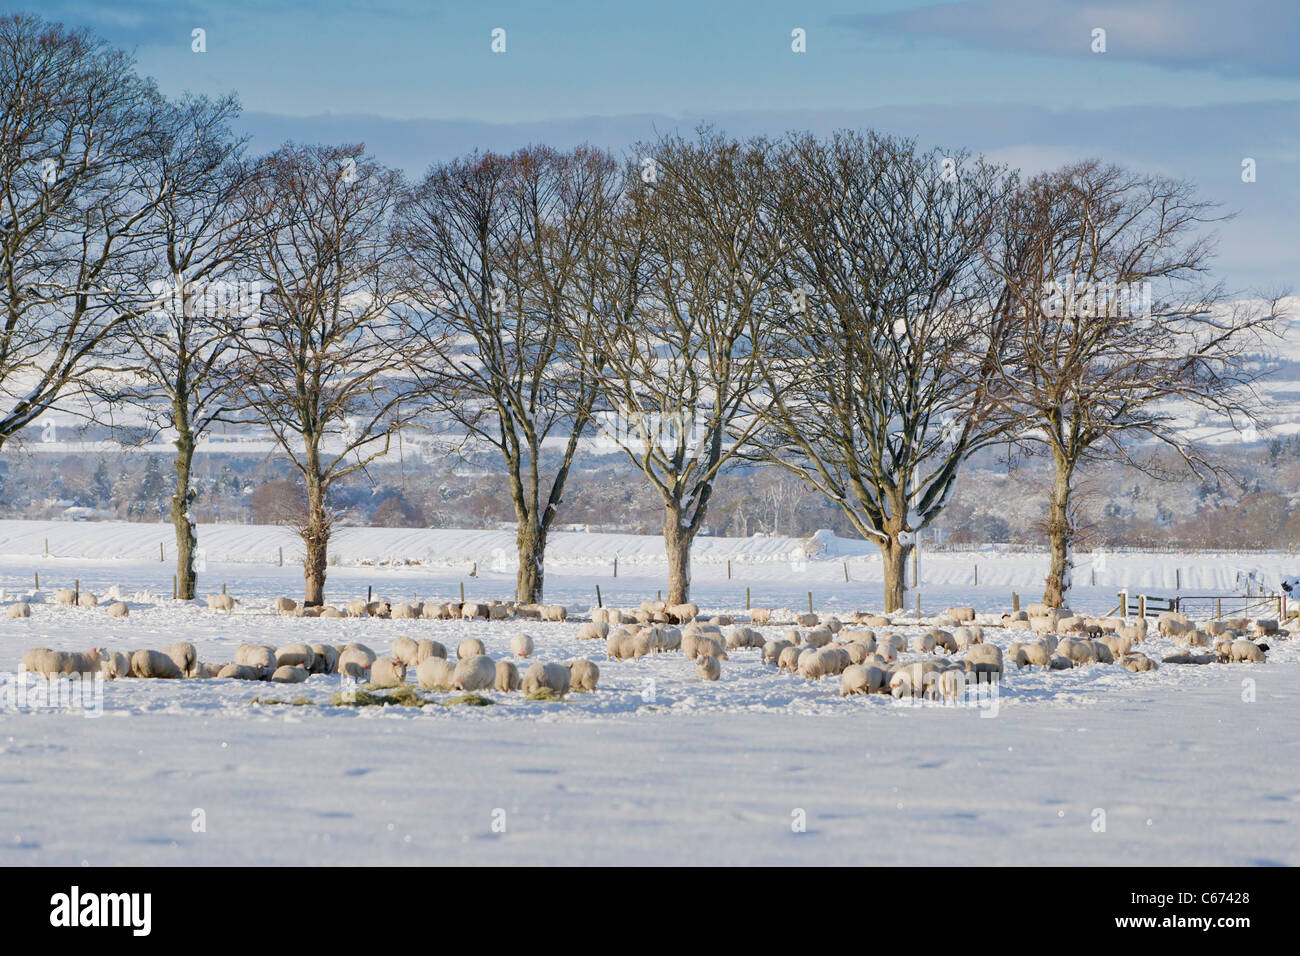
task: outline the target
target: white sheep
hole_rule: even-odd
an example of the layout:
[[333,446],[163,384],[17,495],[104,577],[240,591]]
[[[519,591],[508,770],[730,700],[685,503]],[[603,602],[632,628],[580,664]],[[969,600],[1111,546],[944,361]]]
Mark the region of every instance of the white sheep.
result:
[[482,641],[477,638],[467,638],[459,643],[457,650],[457,656],[460,661],[475,656],[481,656],[486,654],[486,649]]
[[456,666],[453,678],[453,689],[465,691],[478,691],[492,688],[496,679],[496,663],[488,656],[481,654],[462,659]]
[[125,603],[120,601],[116,601],[109,604],[106,609],[108,616],[115,618],[124,618],[129,616],[129,606]]
[[370,684],[378,688],[395,687],[405,683],[407,665],[390,657],[378,657],[371,663],[370,672]]
[[391,618],[407,620],[414,619],[418,616],[416,610],[411,604],[402,604],[392,605],[390,614]]
[[418,656],[419,646],[415,640],[407,636],[400,636],[394,639],[392,646],[392,658],[402,662],[409,666],[416,666],[419,662]]
[[369,605],[365,600],[359,599],[353,599],[348,602],[346,606],[347,613],[349,617],[365,617],[369,615]]
[[39,674],[45,677],[76,674],[83,675],[93,675],[101,672],[107,654],[96,648],[87,653],[54,651],[47,648],[31,648],[23,654],[20,665],[22,670]]
[[796,614],[796,623],[801,627],[810,628],[820,624],[820,619],[817,614],[810,612]]
[[310,672],[314,674],[323,673],[333,673],[337,665],[339,650],[333,646],[321,643],[317,643],[309,645],[313,655]]
[[1134,652],[1125,654],[1119,658],[1121,664],[1130,671],[1135,673],[1159,669],[1155,661],[1143,654]]
[[782,649],[778,657],[778,667],[781,669],[793,672],[797,672],[798,660],[801,652],[799,647],[795,645],[790,645]]
[[447,690],[451,689],[455,676],[456,667],[444,658],[433,657],[423,661],[417,666],[416,675],[419,687],[423,690]]
[[8,606],[7,615],[9,619],[29,618],[31,614],[30,604],[26,602],[19,602]]
[[220,668],[216,675],[219,678],[255,681],[262,679],[262,673],[260,669],[246,665],[235,663],[227,663]]
[[981,643],[970,645],[966,650],[965,667],[968,674],[996,673],[1001,674],[1003,670],[1003,660],[1000,648],[992,644]]
[[133,677],[142,678],[173,679],[181,679],[183,674],[179,666],[168,654],[154,650],[140,649],[133,653],[131,659],[131,673]]
[[543,620],[553,622],[563,622],[567,620],[568,613],[566,607],[562,605],[548,605],[541,608],[541,616]]
[[593,622],[581,624],[576,635],[576,639],[581,640],[605,640],[609,635],[610,625],[605,622]]
[[520,683],[520,676],[517,668],[513,661],[507,660],[495,661],[495,672],[493,686],[495,690],[503,692],[512,692],[518,690]]
[[327,605],[320,607],[318,616],[322,618],[340,618],[344,617],[344,612],[337,607],[332,605]]
[[761,633],[755,629],[742,625],[735,625],[730,628],[726,635],[726,650],[741,648],[761,648],[765,642]]
[[101,672],[106,679],[126,678],[131,676],[130,656],[121,652],[109,652],[104,654],[101,664]]
[[339,674],[348,673],[352,676],[357,676],[357,671],[363,672],[369,670],[376,658],[375,653],[365,645],[357,643],[350,643],[339,652],[337,660],[337,670]]
[[694,619],[699,615],[700,609],[696,604],[690,603],[680,603],[682,604],[673,605],[666,608],[667,613],[672,623],[683,624]]
[[315,652],[310,646],[304,643],[293,643],[277,649],[275,653],[275,660],[277,667],[288,666],[300,667],[310,672],[315,662]]
[[561,697],[569,693],[572,675],[569,668],[561,664],[536,662],[529,667],[523,678],[520,689],[526,695],[532,695],[545,687]]
[[696,660],[696,669],[699,679],[709,681],[715,681],[719,679],[721,671],[721,665],[717,658],[709,655],[700,655]]
[[292,612],[296,610],[298,606],[296,601],[285,596],[278,596],[273,603],[273,609],[278,613],[284,614]]
[[425,602],[422,607],[421,612],[421,617],[425,619],[438,620],[445,619],[449,616],[446,611],[445,605],[437,602]]
[[66,588],[54,589],[53,595],[54,600],[57,604],[69,606],[77,604],[77,593],[75,589]]
[[1096,654],[1095,645],[1089,641],[1077,638],[1064,638],[1057,644],[1056,653],[1070,661],[1076,666],[1096,662]]
[[300,666],[284,664],[278,667],[273,673],[271,677],[271,682],[284,683],[299,683],[307,680],[308,676],[308,671]]
[[523,632],[519,632],[512,636],[510,644],[511,651],[516,657],[523,658],[527,658],[533,653],[534,647],[534,642],[531,636]]
[[921,633],[913,636],[912,645],[913,652],[920,654],[927,654],[935,652],[936,640],[934,633]]
[[163,648],[163,653],[172,659],[183,676],[188,677],[193,676],[197,662],[197,651],[193,644],[188,642],[176,642]]
[[771,608],[752,608],[750,611],[750,624],[760,626],[769,624],[771,620],[772,612]]
[[599,668],[595,662],[588,660],[576,660],[568,664],[571,676],[571,688],[576,691],[595,691],[600,675]]
[[447,650],[445,646],[439,642],[428,639],[419,639],[417,643],[415,664],[417,665],[425,660],[433,658],[447,659]]
[[676,627],[667,626],[659,628],[659,641],[656,650],[659,652],[667,652],[680,649],[682,645],[682,631]]

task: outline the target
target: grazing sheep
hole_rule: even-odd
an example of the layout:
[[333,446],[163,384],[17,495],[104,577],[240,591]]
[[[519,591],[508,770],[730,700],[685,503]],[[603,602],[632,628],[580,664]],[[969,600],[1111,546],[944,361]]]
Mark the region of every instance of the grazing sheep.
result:
[[444,658],[433,657],[423,661],[417,666],[416,673],[418,685],[422,690],[450,690],[455,679],[456,667]]
[[1094,644],[1086,640],[1074,638],[1061,639],[1057,647],[1057,653],[1070,661],[1077,666],[1095,662],[1097,658]]
[[723,643],[719,640],[713,637],[705,635],[695,637],[688,648],[685,638],[683,642],[683,648],[688,659],[697,659],[701,656],[712,656],[723,660],[728,659]]
[[188,642],[176,642],[163,648],[163,653],[173,661],[183,676],[188,677],[193,676],[197,662],[197,651],[193,644]]
[[419,663],[418,654],[419,647],[415,640],[406,636],[400,636],[394,639],[392,646],[392,657],[397,660],[409,666],[414,666]]
[[31,614],[30,604],[26,602],[19,602],[9,606],[7,613],[9,619],[29,618]]
[[319,617],[324,618],[340,618],[344,617],[344,612],[337,607],[332,605],[325,605],[319,609]]
[[266,645],[242,644],[236,650],[234,663],[251,667],[260,673],[269,676],[277,666],[274,649]]
[[165,653],[153,650],[140,649],[133,653],[131,659],[131,673],[133,677],[142,678],[171,679],[181,679],[183,675],[182,671],[172,657]]
[[389,618],[391,615],[391,606],[389,602],[385,601],[374,601],[367,604],[367,614],[372,617],[381,618]]
[[834,636],[830,629],[822,624],[812,628],[805,633],[803,640],[804,644],[816,647],[822,647],[830,643]]
[[886,640],[879,642],[874,653],[884,662],[891,663],[896,660],[899,652],[897,646],[891,641]]
[[755,629],[741,625],[737,625],[730,628],[726,636],[726,650],[740,648],[761,648],[765,643],[762,634]]
[[512,636],[510,646],[511,652],[516,656],[522,658],[528,657],[533,653],[534,647],[534,642],[532,637],[526,633],[520,632]]
[[513,661],[507,660],[501,660],[494,663],[495,672],[494,676],[493,689],[503,692],[512,692],[518,690],[520,683],[520,676],[517,668]]
[[551,622],[562,622],[567,620],[568,613],[566,607],[562,605],[548,605],[541,608],[541,615],[543,620]]
[[78,607],[87,608],[95,608],[98,604],[98,599],[93,593],[87,591],[78,593],[76,603]]
[[489,620],[497,621],[507,619],[511,614],[511,606],[506,604],[494,604],[489,606]]
[[217,611],[232,612],[235,604],[234,597],[226,594],[217,594],[213,593],[206,596],[207,607],[211,610]]
[[361,599],[353,599],[348,602],[346,608],[349,617],[365,617],[369,615],[367,602]]
[[935,652],[936,640],[934,633],[924,633],[915,635],[912,642],[912,648],[915,653],[922,654],[927,654]]
[[771,620],[772,610],[769,608],[750,608],[750,624],[760,626],[769,624]]
[[370,669],[370,683],[374,686],[380,688],[396,687],[404,683],[407,669],[407,665],[390,657],[378,657],[372,663]]
[[605,640],[609,635],[609,624],[604,622],[593,622],[580,625],[575,639],[582,640]]
[[781,654],[786,648],[794,646],[789,642],[784,640],[773,640],[765,643],[762,650],[762,659],[765,664],[777,664]]
[[936,628],[933,628],[927,633],[932,637],[935,649],[940,649],[947,653],[956,653],[961,649],[958,645],[954,634],[948,631]]
[[595,691],[599,678],[599,668],[595,662],[588,660],[577,660],[569,663],[571,678],[571,689],[577,691]]
[[77,600],[77,592],[73,589],[62,588],[54,590],[53,595],[54,601],[61,605],[74,605]]
[[975,611],[973,607],[951,607],[945,610],[944,614],[958,622],[973,622],[976,617]]
[[124,618],[129,616],[129,608],[127,604],[119,600],[108,605],[106,609],[109,616],[115,618]]
[[858,664],[854,664],[844,669],[841,676],[841,683],[840,696],[847,696],[859,694],[867,694],[879,691],[885,682],[884,673],[879,668]]
[[294,600],[284,596],[279,596],[274,600],[273,608],[276,612],[281,614],[293,612],[297,609],[298,605]]
[[298,683],[306,681],[308,677],[308,671],[300,666],[286,664],[278,667],[273,673],[271,677],[271,682],[286,683]]
[[794,645],[790,645],[782,649],[778,657],[778,668],[796,673],[800,652],[800,648]]
[[535,693],[543,688],[548,688],[561,698],[569,692],[571,683],[571,673],[569,668],[561,664],[536,662],[529,667],[523,678],[520,689],[526,695]]
[[1111,653],[1114,659],[1119,660],[1130,654],[1132,641],[1121,636],[1104,634],[1094,639],[1096,643],[1106,646]]
[[656,650],[660,652],[667,652],[680,649],[682,644],[682,631],[676,627],[662,627],[658,629],[659,631],[659,642]]
[[457,653],[458,660],[462,660],[476,656],[481,656],[486,654],[486,649],[482,641],[477,638],[467,638],[458,644]]
[[969,646],[966,652],[965,667],[968,674],[994,673],[1001,674],[1003,670],[1003,660],[1001,651],[996,645],[982,643]]
[[416,658],[414,663],[417,665],[425,660],[432,658],[446,659],[447,653],[446,647],[439,642],[428,639],[421,639],[417,641]]
[[311,672],[315,661],[315,653],[311,647],[304,643],[292,643],[276,650],[275,657],[277,667],[288,666],[300,667],[307,671]]
[[983,628],[978,626],[962,626],[952,630],[951,635],[958,651],[966,650],[969,646],[983,643]]
[[695,619],[699,614],[700,610],[697,604],[690,603],[684,603],[670,606],[665,609],[671,623],[679,624],[684,624]]
[[842,645],[847,653],[852,664],[862,664],[872,653],[875,647],[869,647],[865,644],[860,642],[852,641]]
[[391,618],[407,620],[417,618],[416,609],[411,605],[402,603],[392,606],[390,614]]
[[1099,641],[1087,640],[1086,642],[1091,646],[1095,660],[1099,663],[1109,664],[1114,663],[1115,658],[1111,650],[1106,644]]
[[1147,635],[1147,624],[1145,619],[1140,619],[1135,625],[1123,625],[1118,628],[1115,633],[1120,637],[1129,639],[1131,645],[1144,643]]
[[446,619],[448,616],[444,605],[434,602],[427,602],[422,606],[421,615],[423,619]]
[[720,678],[721,666],[717,658],[709,655],[700,655],[696,660],[696,671],[699,679],[709,681],[715,681]]
[[638,656],[638,647],[635,632],[621,628],[611,633],[606,640],[606,658],[619,660],[632,659]]
[[840,674],[848,664],[847,655],[841,656],[841,652],[835,648],[807,648],[800,654],[798,662],[798,675],[811,680],[816,680],[829,675]]
[[1266,659],[1265,651],[1262,647],[1248,640],[1236,640],[1231,643],[1226,657],[1227,661],[1236,662],[1265,663]]
[[1036,642],[1025,644],[1018,642],[1013,642],[1008,648],[1006,657],[1019,668],[1030,666],[1050,667],[1052,652],[1046,645]]
[[1139,653],[1126,653],[1118,658],[1123,667],[1135,673],[1159,669],[1155,661],[1143,654]]
[[309,645],[313,655],[309,671],[314,674],[325,673],[333,673],[336,669],[338,658],[338,650],[332,646],[320,643]]
[[232,679],[253,681],[262,679],[262,672],[257,668],[242,664],[234,663],[228,663],[221,667],[216,676],[222,679]]
[[[340,674],[348,673],[352,676],[362,676],[354,672],[359,671],[363,673],[371,667],[376,658],[375,653],[364,645],[357,643],[350,643],[340,651],[337,660],[337,669]],[[349,668],[345,672],[345,667]]]
[[32,648],[25,652],[21,659],[21,670],[36,673],[46,677],[75,674],[90,675],[101,673],[106,657],[105,653],[95,648],[90,653],[53,651],[47,648]]
[[108,679],[124,678],[131,676],[130,657],[122,652],[109,652],[104,654],[101,664],[101,673]]
[[934,687],[937,692],[946,702],[951,703],[959,701],[965,692],[965,674],[963,670],[954,667],[943,670],[937,673]]
[[810,628],[819,624],[820,620],[817,614],[810,612],[796,614],[796,623],[801,627]]

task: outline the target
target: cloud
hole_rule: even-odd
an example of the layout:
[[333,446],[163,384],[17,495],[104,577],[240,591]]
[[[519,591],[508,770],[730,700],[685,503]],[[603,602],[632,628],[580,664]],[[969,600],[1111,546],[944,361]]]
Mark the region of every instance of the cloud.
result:
[[937,37],[970,46],[1045,56],[1080,58],[1099,56],[1091,50],[1093,29],[1106,30],[1107,56],[1175,69],[1204,69],[1228,76],[1300,77],[1300,58],[1294,54],[1300,39],[1300,5],[1288,0],[1139,0],[972,0],[933,4],[912,10],[844,17],[839,21],[863,31]]

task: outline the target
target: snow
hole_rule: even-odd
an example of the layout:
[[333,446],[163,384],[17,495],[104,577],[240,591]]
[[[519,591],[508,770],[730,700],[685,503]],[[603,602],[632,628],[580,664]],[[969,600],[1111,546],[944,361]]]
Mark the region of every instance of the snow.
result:
[[[0,674],[13,674],[26,647],[136,649],[190,639],[204,661],[226,661],[241,642],[362,641],[382,655],[399,634],[433,638],[451,649],[472,634],[500,659],[519,629],[535,636],[537,661],[595,658],[601,667],[600,690],[551,704],[493,692],[494,707],[356,708],[329,707],[340,678],[320,674],[299,685],[211,681],[114,681],[102,685],[102,714],[0,706],[0,864],[109,864],[424,863],[886,864],[931,863],[1300,864],[1299,703],[1300,642],[1273,641],[1266,665],[1165,666],[1146,675],[1098,664],[1064,672],[1010,671],[995,697],[957,707],[901,705],[881,696],[839,698],[837,677],[811,683],[762,664],[758,649],[732,650],[718,682],[701,682],[681,653],[605,662],[602,643],[576,640],[579,623],[309,619],[273,616],[267,608],[275,594],[301,595],[301,571],[270,555],[293,538],[278,529],[201,526],[199,536],[210,557],[200,594],[227,584],[242,604],[232,616],[169,600],[172,565],[158,562],[157,542],[170,526],[0,521],[0,579],[10,600],[29,591],[39,568],[43,591],[80,579],[82,588],[127,596],[132,616],[117,621],[98,610],[34,603],[31,619],[0,620]],[[799,608],[813,589],[818,608],[879,607],[879,579],[871,580],[870,544],[833,540],[828,557],[789,561],[795,538],[697,540],[693,599],[709,610],[743,611],[746,584],[772,605]],[[510,597],[514,575],[484,571],[469,579],[467,562],[511,543],[509,533],[356,529],[341,537],[326,596],[444,597]],[[633,605],[665,585],[661,540],[557,533],[548,554],[547,597],[585,611],[599,582],[606,604]],[[986,616],[1006,609],[1013,586],[1029,601],[1045,555],[932,552],[923,561],[924,612],[970,603]],[[1109,554],[1104,585],[1078,593],[1077,608],[1107,612],[1121,583],[1155,588],[1182,567],[1185,588],[1221,587],[1233,566],[1300,569],[1294,556]],[[1028,634],[989,627],[988,639],[1003,646]],[[1157,659],[1175,646],[1156,637],[1140,648]],[[315,702],[299,707],[253,704],[255,696]],[[968,583],[973,560],[980,561],[980,589]],[[1106,832],[1093,832],[1096,809],[1105,811]],[[207,830],[194,832],[194,811],[202,809]],[[620,557],[619,578],[608,573],[615,549]],[[361,564],[383,555],[394,565]]]

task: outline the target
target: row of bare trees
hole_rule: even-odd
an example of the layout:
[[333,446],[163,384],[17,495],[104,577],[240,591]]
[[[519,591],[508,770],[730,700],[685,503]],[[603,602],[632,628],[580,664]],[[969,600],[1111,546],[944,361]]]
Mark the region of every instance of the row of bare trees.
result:
[[639,144],[625,160],[593,147],[476,154],[436,165],[413,185],[356,146],[292,145],[252,158],[229,128],[239,109],[233,98],[168,100],[136,75],[128,58],[86,35],[17,15],[0,21],[4,111],[0,135],[0,266],[5,324],[0,344],[0,446],[49,409],[90,393],[95,414],[142,418],[177,446],[173,509],[182,597],[195,595],[192,459],[204,432],[216,421],[255,422],[268,429],[307,491],[301,523],[307,604],[324,602],[333,484],[384,457],[403,429],[449,426],[463,443],[498,451],[517,519],[518,600],[542,599],[547,537],[561,511],[566,481],[583,447],[595,443],[622,451],[663,499],[669,602],[689,599],[690,553],[720,474],[737,459],[774,462],[827,496],[883,554],[886,610],[903,606],[905,565],[918,533],[938,516],[967,457],[994,444],[1048,447],[1057,472],[1048,525],[1052,559],[1044,597],[1057,606],[1067,597],[1076,472],[1103,454],[1149,468],[1140,439],[1176,449],[1190,468],[1214,467],[1180,428],[1179,410],[1192,402],[1239,421],[1255,417],[1251,388],[1259,369],[1241,360],[1277,317],[1278,299],[1232,308],[1207,275],[1211,210],[1186,183],[1087,161],[1023,181],[1015,172],[961,153],[922,152],[909,140],[859,133],[735,141],[709,130]]

